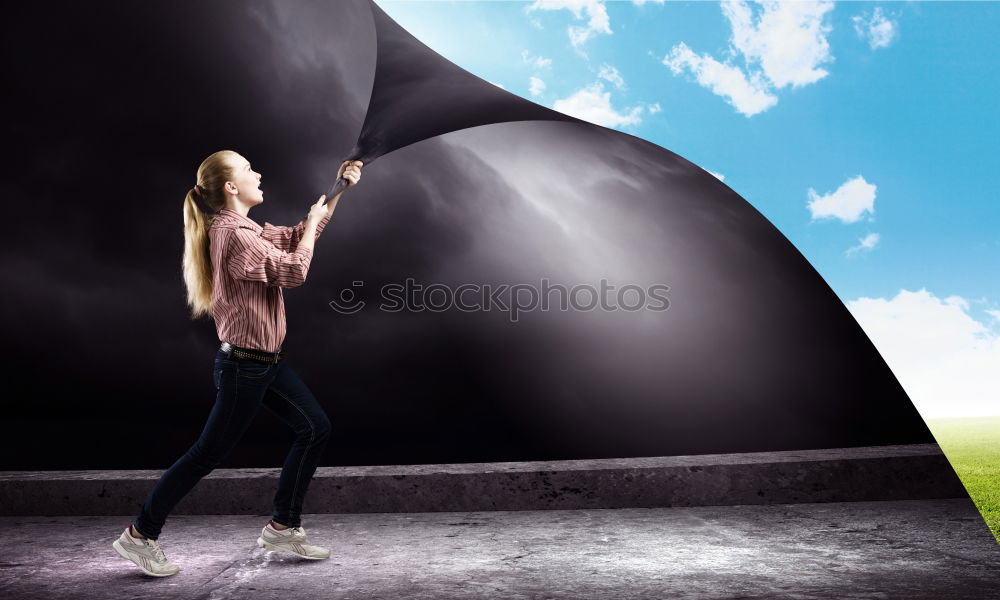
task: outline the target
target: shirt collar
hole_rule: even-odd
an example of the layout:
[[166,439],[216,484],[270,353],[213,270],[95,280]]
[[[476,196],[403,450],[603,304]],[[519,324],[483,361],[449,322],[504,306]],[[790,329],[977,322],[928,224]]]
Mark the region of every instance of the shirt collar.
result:
[[248,217],[228,208],[222,208],[219,214],[225,215],[237,221],[238,223],[249,226],[258,232],[262,230],[262,226]]

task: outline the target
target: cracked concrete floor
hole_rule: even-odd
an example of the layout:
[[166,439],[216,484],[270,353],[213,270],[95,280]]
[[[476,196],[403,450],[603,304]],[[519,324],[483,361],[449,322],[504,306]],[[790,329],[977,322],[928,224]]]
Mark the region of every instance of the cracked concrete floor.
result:
[[311,561],[258,549],[254,542],[267,517],[241,516],[172,516],[159,539],[167,555],[183,571],[170,578],[148,578],[109,546],[132,517],[3,517],[0,556],[0,597],[7,599],[199,598],[209,600],[250,597],[255,599],[321,598],[629,598],[730,599],[767,598],[812,599],[1000,599],[1000,549],[970,500],[946,500],[641,509],[514,511],[454,513],[392,513],[307,515],[303,522],[311,542],[332,548],[330,560]]

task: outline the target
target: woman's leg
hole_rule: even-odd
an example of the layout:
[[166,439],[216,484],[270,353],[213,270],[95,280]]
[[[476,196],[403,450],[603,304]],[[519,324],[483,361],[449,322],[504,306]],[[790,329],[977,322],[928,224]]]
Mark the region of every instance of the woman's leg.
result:
[[271,382],[275,377],[277,366],[258,362],[237,359],[229,360],[221,350],[217,357],[213,376],[218,391],[215,403],[200,436],[193,446],[164,473],[148,496],[134,525],[139,533],[151,539],[157,539],[170,511],[202,478],[213,470],[237,443],[251,422]]
[[290,527],[300,527],[303,501],[309,484],[322,456],[331,431],[329,419],[311,392],[287,362],[283,360],[263,400],[263,405],[294,430],[296,437],[283,465],[274,502],[273,521]]

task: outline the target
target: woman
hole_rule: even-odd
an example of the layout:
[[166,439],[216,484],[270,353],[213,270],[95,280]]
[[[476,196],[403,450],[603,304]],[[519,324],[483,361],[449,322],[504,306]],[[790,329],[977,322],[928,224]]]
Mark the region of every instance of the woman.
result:
[[[322,408],[280,352],[286,329],[282,289],[304,284],[313,254],[314,243],[333,213],[341,193],[324,206],[325,195],[312,205],[306,219],[293,227],[259,225],[247,216],[249,209],[262,203],[261,177],[239,153],[223,150],[204,159],[197,172],[197,183],[184,200],[185,249],[182,263],[188,303],[194,318],[208,314],[213,317],[222,346],[216,354],[213,376],[218,395],[202,432],[195,444],[163,474],[141,508],[138,517],[113,544],[115,550],[150,576],[170,576],[181,570],[167,560],[157,540],[170,510],[206,475],[216,467],[239,440],[261,404],[296,432],[296,439],[284,462],[274,499],[273,514],[256,543],[267,550],[294,553],[309,559],[329,558],[330,550],[308,544],[300,519],[304,495],[329,437],[330,423]],[[338,172],[352,188],[360,179],[361,161],[345,161]]]

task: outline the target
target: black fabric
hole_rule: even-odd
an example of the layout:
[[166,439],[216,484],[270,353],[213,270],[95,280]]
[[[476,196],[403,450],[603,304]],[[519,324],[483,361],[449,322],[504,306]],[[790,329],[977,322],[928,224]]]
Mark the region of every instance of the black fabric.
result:
[[[0,468],[166,468],[189,447],[214,399],[211,362],[219,343],[210,319],[190,320],[180,270],[182,205],[202,158],[223,147],[241,152],[263,176],[264,203],[248,215],[259,223],[294,225],[330,183],[338,164],[352,155],[367,160],[362,183],[349,190],[317,243],[306,284],[285,293],[289,332],[282,349],[328,413],[334,430],[322,465],[360,465],[573,459],[810,449],[934,441],[903,389],[836,294],[783,234],[725,183],[669,150],[625,133],[567,118],[462,71],[409,36],[368,1],[108,1],[94,4],[12,4],[0,26],[6,63],[4,135],[8,142],[2,186],[7,229],[2,260],[4,335],[17,356],[8,364],[1,404],[10,430],[0,443]],[[461,284],[598,286],[602,278],[615,285],[669,285],[667,311],[533,310],[512,318],[500,310],[387,311],[379,308],[383,284]],[[277,464],[292,440],[261,415],[223,466],[258,467]],[[155,430],[158,442],[121,451],[93,439],[115,439],[138,423]],[[347,290],[367,305],[353,314],[336,313],[329,304]]]

